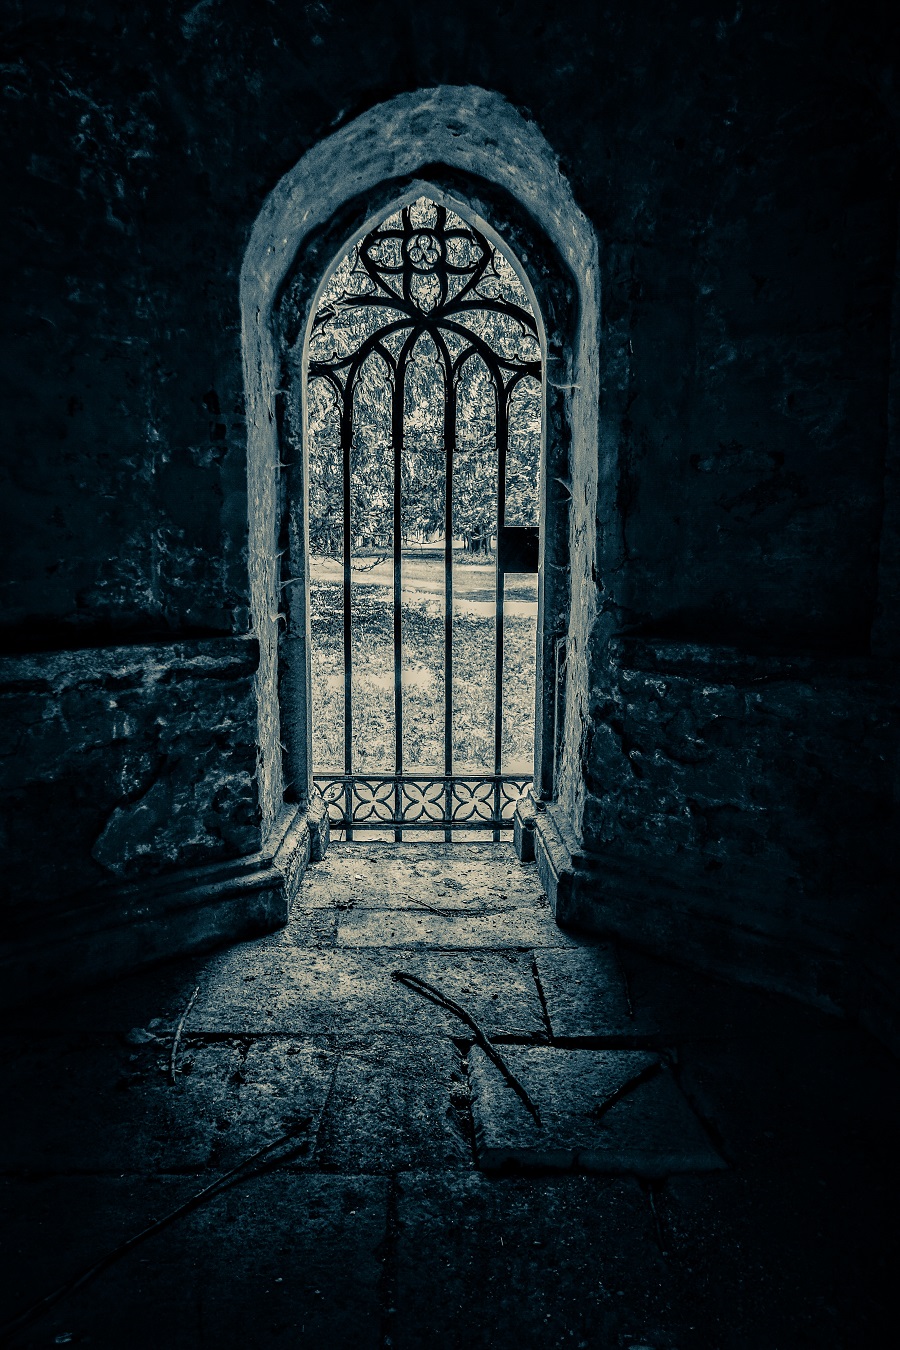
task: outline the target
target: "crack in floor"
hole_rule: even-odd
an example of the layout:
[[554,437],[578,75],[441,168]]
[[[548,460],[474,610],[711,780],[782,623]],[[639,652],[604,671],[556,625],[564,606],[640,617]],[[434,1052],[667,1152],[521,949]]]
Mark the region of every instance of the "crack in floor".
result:
[[[830,1241],[856,1291],[879,1269],[874,1240],[885,1224],[861,1227],[845,1203],[847,1165],[868,1177],[872,1158],[892,1158],[895,1139],[862,1090],[832,1091],[835,1060],[849,1085],[865,1056],[825,1021],[817,1032],[828,1057],[810,1041],[812,1022],[753,993],[751,1030],[732,1033],[745,996],[604,941],[557,930],[531,864],[519,868],[505,847],[467,854],[461,846],[401,845],[397,852],[340,844],[306,874],[287,932],[184,963],[183,975],[142,976],[93,995],[74,1016],[43,1007],[34,1028],[11,1030],[3,1060],[5,1083],[15,1101],[0,1179],[21,1216],[9,1252],[11,1282],[26,1303],[78,1267],[84,1243],[103,1251],[216,1169],[309,1118],[308,1153],[278,1164],[194,1219],[179,1220],[133,1270],[97,1280],[89,1297],[41,1323],[41,1345],[70,1333],[100,1346],[130,1343],[177,1347],[305,1344],[391,1347],[627,1345],[663,1350],[723,1343],[721,1327],[733,1327],[736,1344],[781,1344],[842,1342],[829,1308],[838,1297],[805,1254]],[[467,1007],[537,1096],[550,1090],[543,1070],[560,1063],[571,1105],[541,1112],[555,1130],[579,1112],[608,1144],[651,1088],[677,1092],[707,1145],[733,1164],[731,1170],[671,1177],[599,1174],[586,1168],[577,1140],[553,1162],[529,1143],[494,1175],[482,1171],[477,1132],[506,1100],[502,1081],[493,1107],[475,1041],[432,1009],[413,1009],[393,998],[390,971],[401,962]],[[350,946],[335,919],[364,912],[373,941],[403,913],[422,918],[426,939],[478,919],[464,946],[418,941]],[[392,907],[359,903],[382,895],[391,855],[401,869],[418,857],[417,888]],[[196,983],[202,991],[183,1028],[177,1087],[166,1086],[165,1069],[175,1026]],[[640,1056],[667,1056],[673,1070],[638,1084]],[[592,1098],[585,1085],[606,1058],[615,1070]],[[608,1107],[590,1122],[591,1105],[600,1100]],[[863,1325],[857,1308],[845,1326]]]

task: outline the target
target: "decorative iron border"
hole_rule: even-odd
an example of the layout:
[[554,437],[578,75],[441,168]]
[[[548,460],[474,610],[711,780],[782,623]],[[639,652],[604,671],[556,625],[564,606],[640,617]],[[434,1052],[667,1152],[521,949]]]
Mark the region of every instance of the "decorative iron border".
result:
[[466,829],[507,830],[512,829],[515,807],[522,793],[532,782],[531,776],[511,775],[383,775],[335,774],[315,774],[315,780],[327,808],[331,828],[337,830],[401,829],[434,830]]

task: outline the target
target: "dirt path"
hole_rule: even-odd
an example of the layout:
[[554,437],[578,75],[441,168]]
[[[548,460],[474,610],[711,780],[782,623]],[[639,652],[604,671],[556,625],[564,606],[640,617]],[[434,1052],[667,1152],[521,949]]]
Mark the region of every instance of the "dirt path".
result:
[[[459,553],[460,561],[454,560],[454,611],[481,617],[492,617],[495,607],[494,593],[496,572],[494,563],[476,564],[461,560],[469,556]],[[443,607],[444,589],[444,557],[435,550],[427,555],[415,552],[404,558],[402,569],[402,597],[404,605],[427,605],[438,601]],[[537,614],[537,577],[532,575],[516,574],[506,581],[504,609],[506,613],[523,617]],[[390,558],[373,567],[368,566],[352,573],[354,584],[383,588],[390,595],[393,585],[393,567]],[[312,558],[311,563],[311,583],[343,583],[343,571],[341,563],[331,558]]]

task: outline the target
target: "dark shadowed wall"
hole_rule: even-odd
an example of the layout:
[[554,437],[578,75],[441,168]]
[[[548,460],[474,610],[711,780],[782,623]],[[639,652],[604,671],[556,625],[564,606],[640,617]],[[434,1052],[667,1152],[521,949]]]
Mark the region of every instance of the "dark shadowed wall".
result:
[[500,92],[541,127],[600,242],[603,314],[601,458],[615,465],[616,500],[600,502],[591,714],[583,728],[584,799],[569,826],[584,855],[572,914],[698,961],[858,1008],[884,1031],[896,976],[897,704],[898,609],[897,396],[889,359],[897,321],[897,91],[891,6],[799,0],[793,3],[473,3],[288,3],[284,0],[157,0],[134,4],[4,3],[4,285],[3,634],[10,657],[0,671],[8,720],[0,791],[9,844],[4,878],[21,924],[50,905],[94,902],[94,888],[242,857],[260,848],[247,561],[246,455],[237,281],[249,234],[265,196],[313,143],[383,98],[435,84],[475,84]]

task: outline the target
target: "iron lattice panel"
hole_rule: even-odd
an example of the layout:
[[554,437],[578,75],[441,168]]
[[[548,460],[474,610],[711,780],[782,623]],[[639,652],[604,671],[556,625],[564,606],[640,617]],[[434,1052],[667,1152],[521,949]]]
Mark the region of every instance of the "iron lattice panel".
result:
[[[442,205],[424,197],[389,216],[357,243],[345,272],[316,312],[309,336],[308,375],[310,389],[318,389],[339,436],[318,449],[313,437],[310,462],[321,463],[320,519],[341,523],[343,582],[343,773],[316,775],[336,830],[392,829],[399,840],[404,828],[443,830],[448,840],[461,829],[510,830],[517,798],[530,779],[503,772],[504,574],[539,569],[539,530],[506,522],[507,464],[516,391],[543,379],[538,322],[519,283],[486,236]],[[460,662],[454,648],[454,511],[465,506],[466,494],[461,488],[474,450],[496,457],[496,479],[484,499],[482,517],[465,530],[482,541],[497,537],[494,616],[493,743],[492,771],[489,775],[453,774],[453,764],[466,759],[465,748],[454,744],[453,717]],[[428,481],[435,497],[426,535],[443,526],[443,738],[442,775],[430,776],[404,771],[403,610],[404,547],[411,525],[405,513],[414,484]],[[354,759],[356,709],[352,631],[354,520],[359,534],[393,555],[393,774],[359,774]],[[408,373],[416,368],[422,338],[436,365],[443,403],[441,415],[431,408],[428,453],[420,437],[408,438]],[[458,436],[460,407],[469,381],[481,370],[492,395],[492,425],[472,444]],[[390,406],[390,427],[376,456],[359,427],[358,407],[373,371],[378,371],[385,412]]]
[[442,829],[457,828],[494,830],[511,829],[516,803],[533,779],[514,775],[452,775],[422,776],[331,774],[316,774],[315,780],[327,808],[331,827],[335,829]]

